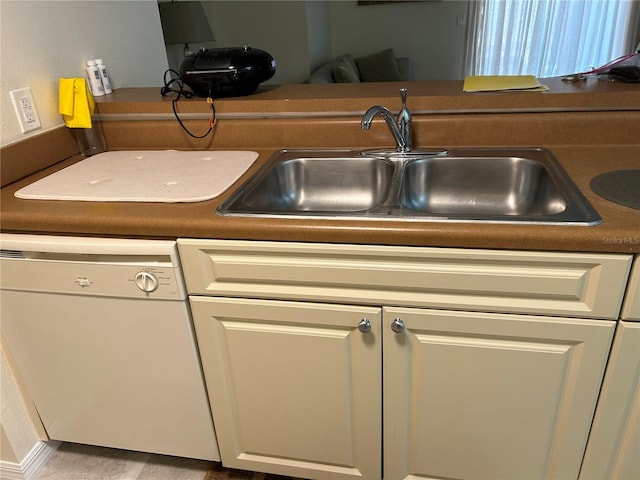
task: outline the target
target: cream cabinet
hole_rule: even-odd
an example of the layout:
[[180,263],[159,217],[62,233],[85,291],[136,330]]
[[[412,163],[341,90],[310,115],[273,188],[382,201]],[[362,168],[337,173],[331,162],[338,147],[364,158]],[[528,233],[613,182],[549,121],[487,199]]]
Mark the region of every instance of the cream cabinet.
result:
[[[611,322],[543,317],[397,308],[389,308],[385,310],[383,331],[384,385],[384,478],[392,480],[409,479],[573,479],[577,478],[597,398],[615,324]],[[394,333],[392,327],[401,321],[405,331]]]
[[380,308],[242,299],[192,297],[191,302],[197,336],[223,463],[228,467],[289,475],[302,478],[335,479],[357,478],[375,479],[380,477],[381,426],[381,373]]
[[227,466],[313,479],[483,479],[577,479],[616,323],[619,312],[632,256],[370,246],[186,240],[179,243],[223,463]]
[[621,318],[625,320],[635,320],[640,321],[640,256],[636,256],[631,272],[622,310]]
[[620,322],[617,329],[601,393],[579,480],[636,480],[640,478],[640,323],[628,322]]
[[394,305],[474,311],[486,311],[618,320],[632,256],[623,254],[595,254],[412,247],[274,242],[179,239],[180,254],[186,274],[187,289],[191,295],[205,295],[310,301],[370,305]]
[[636,256],[632,269],[622,310],[621,317],[624,321],[618,323],[609,361],[580,476],[580,480],[640,480],[640,321],[640,264],[640,257]]

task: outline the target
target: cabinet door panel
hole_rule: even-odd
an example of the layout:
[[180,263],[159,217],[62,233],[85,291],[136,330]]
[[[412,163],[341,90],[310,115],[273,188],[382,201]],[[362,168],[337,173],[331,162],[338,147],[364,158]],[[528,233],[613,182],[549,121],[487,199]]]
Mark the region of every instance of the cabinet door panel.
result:
[[[191,301],[198,340],[223,462],[226,466],[310,478],[378,478],[380,474],[381,419],[380,308],[358,307],[253,300],[192,297]],[[364,316],[370,321],[372,329],[367,333],[360,332],[356,327]]]
[[603,385],[580,476],[580,480],[636,480],[640,478],[640,323],[620,322],[615,337]]
[[604,319],[618,319],[632,255],[513,251],[466,249],[302,243],[178,239],[189,294],[327,302],[480,311]]
[[[576,478],[582,457],[615,324],[611,322],[571,320],[509,315],[386,308],[383,326],[384,379],[385,480],[395,480],[411,478],[508,479]],[[404,333],[394,334],[389,326],[395,318],[402,318],[406,328]]]

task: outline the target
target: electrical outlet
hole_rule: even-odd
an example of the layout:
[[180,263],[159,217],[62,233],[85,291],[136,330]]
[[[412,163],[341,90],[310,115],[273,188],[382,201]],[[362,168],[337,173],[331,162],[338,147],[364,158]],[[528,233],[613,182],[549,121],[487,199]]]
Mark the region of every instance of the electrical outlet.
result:
[[9,92],[11,96],[13,104],[20,126],[22,134],[30,131],[35,130],[41,127],[40,120],[37,113],[31,90],[28,86],[20,89],[13,90]]

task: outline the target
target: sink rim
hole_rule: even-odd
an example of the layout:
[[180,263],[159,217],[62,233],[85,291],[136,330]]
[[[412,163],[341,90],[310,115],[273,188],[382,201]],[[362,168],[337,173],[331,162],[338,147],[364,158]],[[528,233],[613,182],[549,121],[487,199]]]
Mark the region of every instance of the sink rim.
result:
[[[273,153],[254,175],[241,184],[215,211],[216,215],[226,217],[239,217],[277,219],[316,220],[334,220],[432,223],[436,222],[517,225],[542,225],[593,226],[602,223],[601,217],[575,184],[550,150],[542,147],[457,147],[442,149],[428,149],[429,151],[438,150],[447,150],[447,155],[435,155],[438,158],[477,157],[518,157],[539,162],[546,168],[552,181],[563,197],[567,206],[564,211],[549,215],[488,215],[473,213],[437,214],[417,211],[401,206],[399,196],[404,168],[408,163],[420,160],[414,156],[379,156],[371,155],[371,150],[343,149],[282,149]],[[285,161],[297,158],[343,158],[356,161],[363,158],[394,162],[395,167],[392,180],[392,186],[388,194],[388,200],[376,209],[354,212],[331,211],[327,212],[281,211],[257,211],[232,209],[233,205],[244,194],[259,183],[274,166]],[[426,154],[425,158],[434,156]]]

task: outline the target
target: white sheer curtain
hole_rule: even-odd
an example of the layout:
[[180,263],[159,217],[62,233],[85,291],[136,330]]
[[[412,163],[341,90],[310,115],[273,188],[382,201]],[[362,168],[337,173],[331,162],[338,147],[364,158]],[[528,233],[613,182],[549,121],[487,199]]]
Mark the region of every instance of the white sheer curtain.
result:
[[539,77],[549,77],[581,72],[604,64],[624,54],[633,52],[638,40],[640,1],[636,0],[471,0],[469,17],[470,25],[465,68],[467,75],[506,75],[529,74]]

